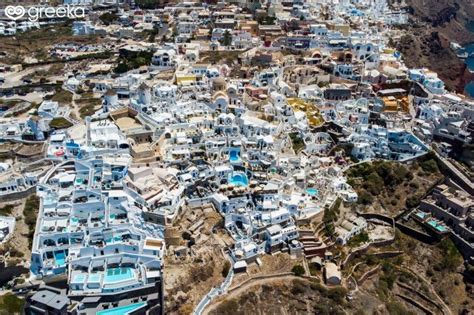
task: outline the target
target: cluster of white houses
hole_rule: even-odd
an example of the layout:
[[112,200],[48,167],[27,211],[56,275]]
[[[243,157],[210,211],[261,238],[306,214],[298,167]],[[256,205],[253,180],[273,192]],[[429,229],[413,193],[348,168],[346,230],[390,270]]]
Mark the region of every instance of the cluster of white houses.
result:
[[[296,255],[302,251],[297,222],[320,213],[340,199],[348,203],[357,202],[358,195],[347,182],[344,173],[352,159],[363,161],[382,159],[406,162],[426,154],[432,141],[439,141],[438,152],[447,157],[453,146],[472,143],[474,128],[472,102],[447,92],[442,81],[429,69],[408,69],[398,51],[389,45],[390,25],[408,22],[403,3],[390,10],[385,0],[295,1],[272,1],[267,10],[262,10],[260,1],[246,0],[212,5],[184,1],[158,10],[119,9],[115,20],[106,25],[93,18],[71,24],[75,36],[96,34],[112,40],[120,58],[146,60],[150,64],[121,73],[77,71],[69,73],[62,87],[80,99],[84,91],[101,100],[101,106],[83,122],[77,121],[68,108],[53,101],[43,101],[33,115],[0,119],[0,136],[11,141],[45,141],[45,158],[56,163],[46,174],[20,174],[0,169],[0,195],[36,186],[41,203],[32,249],[31,272],[38,279],[67,277],[67,297],[78,302],[84,313],[110,307],[102,302],[129,296],[149,297],[163,281],[164,229],[189,207],[212,204],[224,219],[224,225],[234,242],[229,251],[235,267],[240,270],[263,254],[284,250]],[[437,201],[424,201],[421,207],[440,220],[453,219],[453,233],[472,244],[472,201],[455,201],[447,190],[439,188]],[[336,229],[338,243],[344,245],[355,235],[367,228],[367,222],[360,217],[348,216]],[[123,1],[70,0],[64,2],[85,5],[119,4]],[[340,283],[340,271],[336,265],[328,264],[328,282]],[[51,120],[65,117],[74,126],[60,130],[50,127]],[[138,42],[139,36],[154,30],[160,30],[153,43]],[[112,69],[115,65],[92,60],[87,66]],[[36,296],[38,305],[46,305],[55,295]],[[173,36],[159,33],[165,23]],[[14,27],[1,22],[0,32]],[[218,60],[230,55],[232,63]],[[299,52],[295,54],[283,54],[282,50]]]

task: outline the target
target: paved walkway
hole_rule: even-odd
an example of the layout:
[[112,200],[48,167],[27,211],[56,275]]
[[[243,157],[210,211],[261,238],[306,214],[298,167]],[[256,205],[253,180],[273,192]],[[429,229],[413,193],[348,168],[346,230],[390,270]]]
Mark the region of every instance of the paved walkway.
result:
[[[271,283],[277,281],[290,281],[296,279],[301,279],[303,278],[293,275],[289,275],[287,272],[282,274],[278,274],[270,275],[265,278],[249,278],[246,282],[241,284],[238,286],[231,288],[229,293],[225,295],[225,299],[232,299],[238,297],[242,293],[246,292],[248,290],[252,287],[257,285],[261,285]],[[203,314],[207,314],[215,308],[216,308],[218,304],[213,304],[205,310]]]

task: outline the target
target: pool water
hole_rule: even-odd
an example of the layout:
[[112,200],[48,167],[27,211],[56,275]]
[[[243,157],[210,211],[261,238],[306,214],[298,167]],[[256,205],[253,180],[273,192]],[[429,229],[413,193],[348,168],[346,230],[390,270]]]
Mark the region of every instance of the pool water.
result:
[[231,152],[230,150],[230,154],[229,158],[231,162],[235,162],[240,160],[240,158],[238,154],[238,151],[234,150],[232,150]]
[[120,236],[115,236],[115,237],[107,239],[106,242],[107,244],[111,243],[115,243],[120,242],[122,241],[122,237]]
[[125,281],[130,280],[134,278],[134,274],[132,268],[110,268],[105,275],[104,282],[107,283],[113,283]]
[[89,283],[93,282],[96,283],[100,283],[102,274],[98,273],[91,273],[90,275],[89,273],[88,281]]
[[76,283],[84,283],[85,279],[85,275],[83,274],[76,274],[73,279],[73,282]]
[[248,179],[245,173],[241,172],[236,172],[238,173],[234,173],[231,175],[229,175],[229,183],[235,186],[248,186]]
[[310,196],[314,196],[318,194],[318,190],[314,188],[310,188],[306,189],[306,191]]
[[417,211],[416,216],[422,219],[424,219],[426,215],[426,214],[422,212],[418,212]]
[[434,220],[430,220],[429,222],[428,220],[428,224],[440,232],[444,232],[448,230],[444,227],[445,226],[440,225]]
[[140,302],[142,303],[137,303],[124,306],[118,307],[112,309],[104,310],[97,312],[96,315],[125,315],[137,310],[145,306],[147,302]]
[[56,263],[57,266],[61,266],[65,265],[65,260],[66,256],[64,252],[65,251],[56,251],[55,253],[54,251],[54,256]]

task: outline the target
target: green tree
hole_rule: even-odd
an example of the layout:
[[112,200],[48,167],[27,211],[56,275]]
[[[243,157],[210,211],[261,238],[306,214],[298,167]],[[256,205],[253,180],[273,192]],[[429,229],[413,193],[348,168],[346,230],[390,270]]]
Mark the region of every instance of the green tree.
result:
[[231,268],[231,264],[230,262],[226,260],[223,267],[222,272],[221,272],[223,277],[226,277],[229,272],[230,268]]
[[103,24],[108,25],[112,24],[112,23],[118,19],[118,17],[115,13],[111,12],[107,12],[99,16],[99,18],[102,22]]
[[421,166],[424,171],[430,173],[436,173],[439,171],[438,166],[435,160],[431,159],[421,162]]
[[18,298],[18,297],[11,293],[6,293],[6,294],[0,297],[0,313],[4,314],[3,313],[2,310],[6,314],[20,314],[23,310],[24,303],[25,303],[23,299]]
[[301,265],[298,264],[294,266],[291,271],[297,276],[301,276],[305,274],[305,270],[304,269]]
[[231,33],[227,30],[226,30],[223,35],[223,37],[221,41],[221,43],[223,46],[227,46],[231,45],[232,41],[232,37]]

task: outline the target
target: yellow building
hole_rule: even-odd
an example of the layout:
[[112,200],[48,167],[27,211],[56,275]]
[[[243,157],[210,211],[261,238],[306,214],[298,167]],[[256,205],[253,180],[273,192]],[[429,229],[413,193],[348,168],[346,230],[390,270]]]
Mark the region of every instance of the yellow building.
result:
[[382,98],[384,105],[384,111],[389,112],[396,112],[398,111],[409,112],[409,106],[408,97],[406,96],[401,97],[397,98],[393,96],[387,96],[389,97],[384,97]]
[[288,98],[287,101],[289,106],[291,106],[295,112],[300,111],[305,112],[309,123],[310,128],[311,127],[315,127],[320,125],[324,123],[324,121],[320,114],[319,109],[313,104],[305,101],[299,98]]
[[196,84],[197,78],[196,80],[196,75],[192,74],[176,74],[176,84],[179,86],[192,86]]

